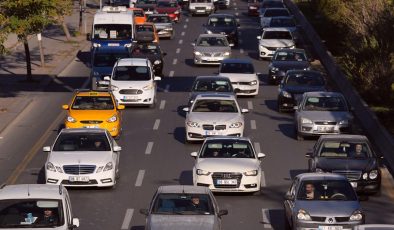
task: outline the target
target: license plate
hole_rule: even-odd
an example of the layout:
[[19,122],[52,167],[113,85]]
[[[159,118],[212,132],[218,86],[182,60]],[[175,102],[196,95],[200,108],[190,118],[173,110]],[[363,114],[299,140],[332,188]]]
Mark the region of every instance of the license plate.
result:
[[318,129],[318,131],[327,132],[333,132],[334,131],[334,127],[328,126],[319,126]]
[[109,83],[110,82],[101,80],[97,82],[100,84],[98,85],[109,85]]
[[87,182],[89,181],[89,177],[87,176],[70,176],[69,179],[70,182]]
[[84,128],[99,128],[99,126],[97,125],[86,125],[88,126],[84,126]]
[[123,99],[126,100],[136,100],[139,98],[136,96],[123,96]]
[[219,59],[210,57],[205,58],[206,61],[216,62],[220,60]]
[[198,10],[195,12],[200,13],[205,13],[205,10]]
[[341,230],[344,228],[341,226],[320,226],[319,225],[318,230]]
[[222,134],[219,132],[211,131],[207,131],[206,134],[207,136],[220,135]]
[[216,184],[221,185],[235,185],[237,184],[237,180],[235,179],[231,179],[233,180],[218,180],[217,179]]
[[350,182],[350,183],[353,188],[357,188],[357,184],[358,186],[357,182]]
[[108,46],[114,47],[115,46],[120,46],[120,44],[118,43],[108,43]]

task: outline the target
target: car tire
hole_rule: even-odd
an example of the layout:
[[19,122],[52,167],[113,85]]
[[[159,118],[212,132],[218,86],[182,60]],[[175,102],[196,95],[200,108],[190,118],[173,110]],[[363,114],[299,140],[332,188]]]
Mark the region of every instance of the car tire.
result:
[[304,140],[304,136],[301,135],[298,131],[297,129],[296,134],[296,139],[299,141],[303,141]]
[[152,104],[148,104],[150,105],[148,107],[152,109],[155,108],[157,99],[156,96],[155,94],[155,96]]
[[284,113],[284,110],[281,106],[279,102],[279,99],[277,103],[278,112],[280,113]]
[[288,220],[286,215],[284,212],[284,229],[287,230],[291,230],[292,229],[291,225]]

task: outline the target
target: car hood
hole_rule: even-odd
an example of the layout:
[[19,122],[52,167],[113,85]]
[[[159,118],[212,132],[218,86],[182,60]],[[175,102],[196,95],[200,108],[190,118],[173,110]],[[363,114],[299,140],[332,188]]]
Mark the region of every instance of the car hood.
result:
[[230,52],[231,50],[232,49],[228,46],[212,46],[208,47],[200,46],[195,46],[194,50],[200,52],[209,52],[207,53],[214,52]]
[[220,76],[228,77],[229,78],[231,82],[246,82],[256,80],[258,80],[258,78],[256,74],[255,73],[251,74],[233,73],[219,73]]
[[166,28],[171,28],[173,27],[172,23],[154,23],[154,26],[155,24],[157,30],[160,30]]
[[226,34],[231,34],[229,33],[234,32],[236,31],[236,27],[221,26],[217,27],[219,26],[206,26],[206,29],[211,31],[212,33],[216,33],[221,34],[219,33],[224,32]]
[[149,216],[147,220],[148,224],[150,230],[186,230],[184,229],[193,230],[218,230],[214,215],[156,215],[154,214]]
[[77,165],[79,164],[84,165],[88,164],[89,165],[104,165],[111,161],[112,159],[112,152],[110,151],[56,151],[52,151],[48,160],[50,162],[51,162],[56,165],[71,165],[75,164]]
[[316,120],[323,121],[334,121],[338,122],[342,120],[348,120],[352,119],[352,117],[350,113],[345,111],[302,111],[300,114],[301,117],[307,118],[313,121],[318,121]]
[[289,39],[261,39],[259,42],[260,45],[267,47],[279,48],[282,47],[290,47],[295,45],[293,40]]
[[150,84],[152,82],[148,80],[149,81],[115,81],[111,79],[110,85],[112,85],[118,87],[120,89],[141,89],[146,86]]
[[372,158],[359,159],[355,158],[319,158],[317,159],[316,160],[316,167],[321,169],[324,171],[330,172],[334,170],[351,170],[364,171],[362,172],[369,171],[375,169],[377,164],[376,159]]
[[281,89],[289,93],[296,94],[302,94],[306,92],[311,92],[326,91],[324,86],[285,86]]
[[187,120],[188,120],[199,123],[203,122],[205,124],[214,124],[212,123],[220,124],[233,122],[242,120],[243,123],[243,116],[238,113],[230,113],[210,112],[192,112],[187,115]]
[[309,67],[310,65],[308,61],[272,61],[271,65],[274,67],[276,67],[283,71],[285,71],[295,69],[304,69]]
[[196,164],[196,168],[205,170],[211,172],[245,172],[253,170],[255,170],[259,167],[260,161],[256,159],[234,158],[199,158]]
[[78,121],[83,120],[106,120],[113,116],[117,112],[114,110],[71,110],[70,112],[69,110],[69,115]]
[[297,200],[295,203],[295,209],[296,213],[299,209],[302,209],[309,213],[310,216],[316,216],[337,217],[348,217],[352,215],[354,211],[361,209],[360,205],[358,201],[314,201],[316,200],[311,201]]
[[169,14],[173,13],[179,9],[176,7],[167,7],[165,8],[156,8],[156,11],[161,14]]

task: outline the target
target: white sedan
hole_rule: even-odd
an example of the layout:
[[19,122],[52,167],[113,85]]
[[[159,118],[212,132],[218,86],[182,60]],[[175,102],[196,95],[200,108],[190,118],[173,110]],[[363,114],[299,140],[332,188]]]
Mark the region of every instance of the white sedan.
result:
[[208,187],[215,192],[256,192],[260,191],[261,185],[261,159],[266,155],[262,153],[256,153],[249,138],[229,137],[212,137],[205,140],[199,152],[190,153],[192,157],[196,158],[195,165],[193,168],[193,182],[195,186],[203,186]]

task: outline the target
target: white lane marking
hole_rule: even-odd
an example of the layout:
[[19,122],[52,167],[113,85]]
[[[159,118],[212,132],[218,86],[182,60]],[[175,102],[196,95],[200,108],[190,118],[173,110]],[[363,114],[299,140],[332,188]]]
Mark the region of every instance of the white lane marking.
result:
[[186,33],[183,31],[181,34],[181,36],[185,36]]
[[[71,92],[75,91],[74,90],[73,88],[67,85],[58,79],[59,78],[54,77],[53,80],[55,82],[60,85],[66,89]],[[90,79],[89,77],[88,79]]]
[[173,63],[171,64],[176,65],[177,63],[177,58],[175,58],[174,60],[173,58]]
[[145,154],[151,154],[154,142],[148,142],[145,152]]
[[186,17],[185,22],[189,22],[189,18],[187,18]]
[[263,224],[264,222],[263,227],[266,229],[272,229],[272,225],[270,223],[270,218],[269,209],[262,209],[262,212]]
[[91,79],[92,78],[88,77],[83,84],[81,88],[82,89],[86,89],[88,85],[91,81]]
[[183,40],[181,38],[178,43],[181,44],[183,43]]
[[249,110],[253,110],[253,102],[252,101],[248,101],[247,104]]
[[241,55],[242,54],[244,53],[244,49],[241,48],[240,51]]
[[165,100],[161,100],[160,104],[159,109],[162,110],[165,108],[166,101]]
[[144,178],[145,170],[139,170],[135,184],[135,187],[140,187],[142,184]]
[[235,7],[234,10],[237,10],[239,8]]
[[187,28],[187,24],[185,24],[184,26],[185,30]]
[[253,129],[254,131],[257,127],[256,126],[256,121],[255,120],[251,120],[250,123],[252,131]]
[[[175,72],[174,71],[170,71],[169,76],[169,77],[173,77]],[[169,85],[168,84],[168,86],[169,86]]]
[[237,16],[239,16],[239,13],[237,12],[234,14]]
[[181,50],[180,48],[177,48],[176,51],[177,54],[179,54]]
[[261,151],[260,143],[258,142],[254,142],[254,146],[256,153],[260,153]]
[[266,182],[265,175],[264,171],[261,171],[261,181],[260,186],[262,187],[266,187]]
[[129,229],[132,218],[134,213],[134,209],[127,209],[125,215],[121,228],[123,230]]
[[153,130],[158,130],[160,123],[160,119],[156,119],[153,127]]
[[170,86],[168,83],[165,87],[164,92],[169,92]]

